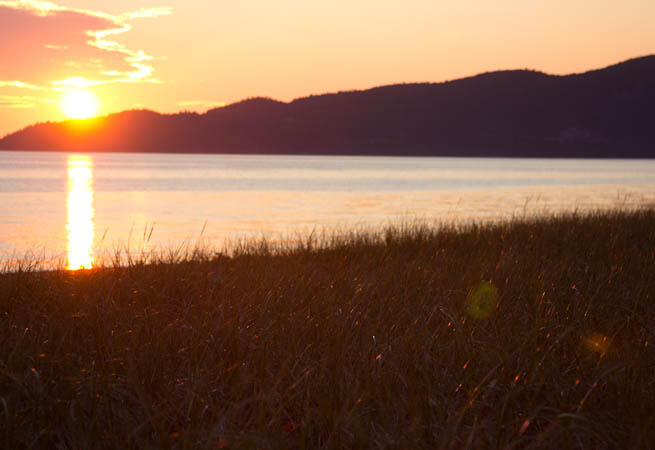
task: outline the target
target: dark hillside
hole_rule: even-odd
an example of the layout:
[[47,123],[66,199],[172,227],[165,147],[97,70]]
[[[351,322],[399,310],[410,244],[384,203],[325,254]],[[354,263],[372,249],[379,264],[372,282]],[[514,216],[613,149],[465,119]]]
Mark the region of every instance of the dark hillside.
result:
[[249,99],[201,114],[187,113],[164,115],[148,111],[128,111],[92,120],[40,124],[29,127],[0,139],[0,150],[53,150],[162,152],[344,154],[559,157],[655,157],[655,132],[652,125],[655,116],[655,54],[581,74],[557,76],[526,70],[492,72],[444,83],[406,84],[379,87],[364,91],[352,91],[306,97],[286,103],[264,98]]

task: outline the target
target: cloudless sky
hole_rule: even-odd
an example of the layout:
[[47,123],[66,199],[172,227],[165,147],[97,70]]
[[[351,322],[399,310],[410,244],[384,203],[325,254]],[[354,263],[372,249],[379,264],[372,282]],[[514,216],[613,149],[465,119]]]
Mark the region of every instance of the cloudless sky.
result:
[[[72,89],[87,89],[99,98],[101,115],[130,108],[146,108],[170,113],[185,109],[199,111],[252,96],[266,96],[286,101],[312,94],[364,88],[400,82],[443,81],[491,70],[529,68],[557,74],[586,71],[655,52],[655,0],[467,0],[348,0],[315,1],[281,0],[272,1],[170,0],[53,0],[50,6],[34,1],[0,0],[0,136],[37,121],[65,119],[60,100]],[[115,33],[103,34],[103,30],[115,29]]]

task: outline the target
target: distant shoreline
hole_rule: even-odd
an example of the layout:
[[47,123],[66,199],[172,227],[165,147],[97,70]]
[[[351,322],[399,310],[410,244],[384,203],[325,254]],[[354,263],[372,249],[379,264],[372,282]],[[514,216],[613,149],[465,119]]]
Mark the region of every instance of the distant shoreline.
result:
[[332,153],[319,154],[314,153],[224,153],[195,151],[181,152],[123,151],[81,151],[59,150],[16,150],[18,149],[4,150],[0,149],[0,152],[62,153],[77,154],[129,154],[174,155],[213,155],[236,156],[292,156],[315,157],[348,157],[359,158],[363,157],[416,158],[451,158],[474,159],[524,159],[533,160],[537,159],[554,160],[654,160],[655,156],[616,157],[612,156],[591,156],[587,157],[573,156],[501,156],[495,155],[491,156],[477,155],[436,155],[414,154],[364,154],[350,153],[346,154]]

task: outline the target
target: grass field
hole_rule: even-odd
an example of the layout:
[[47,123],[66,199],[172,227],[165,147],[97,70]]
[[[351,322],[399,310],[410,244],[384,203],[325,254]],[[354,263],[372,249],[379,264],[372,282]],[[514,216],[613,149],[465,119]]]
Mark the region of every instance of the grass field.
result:
[[639,210],[572,214],[458,228],[413,225],[330,238],[307,238],[301,246],[286,249],[255,242],[228,256],[205,251],[179,257],[85,271],[40,271],[15,267],[0,275],[0,446],[4,448],[165,448],[213,449],[234,448],[553,448],[655,448],[655,209]]

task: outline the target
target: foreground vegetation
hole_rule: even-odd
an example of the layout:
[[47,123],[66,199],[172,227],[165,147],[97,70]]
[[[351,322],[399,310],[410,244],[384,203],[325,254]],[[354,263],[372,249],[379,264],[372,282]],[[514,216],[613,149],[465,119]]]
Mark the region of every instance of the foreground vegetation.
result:
[[7,448],[527,448],[653,448],[655,436],[655,210],[578,214],[456,229],[411,226],[321,240],[308,238],[300,247],[284,249],[261,243],[242,246],[229,256],[197,252],[182,260],[134,262],[127,266],[74,272],[21,270],[0,275],[0,446]]

